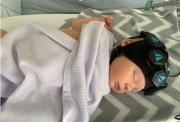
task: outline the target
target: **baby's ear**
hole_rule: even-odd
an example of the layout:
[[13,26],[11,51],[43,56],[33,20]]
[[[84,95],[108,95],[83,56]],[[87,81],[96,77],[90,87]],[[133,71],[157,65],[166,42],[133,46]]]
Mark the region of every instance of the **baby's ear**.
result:
[[125,39],[121,41],[121,46],[124,46],[132,43],[136,41],[132,39]]

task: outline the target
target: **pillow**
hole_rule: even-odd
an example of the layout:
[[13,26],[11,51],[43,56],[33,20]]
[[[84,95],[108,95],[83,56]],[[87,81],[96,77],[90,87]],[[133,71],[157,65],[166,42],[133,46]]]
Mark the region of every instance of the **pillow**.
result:
[[21,15],[21,0],[1,0],[0,3],[0,7],[1,9],[0,14],[1,12],[1,17],[13,16],[20,15]]
[[[128,8],[134,8],[145,7],[147,0],[136,0],[138,1],[132,0],[43,0],[43,2],[42,4],[42,0],[22,0],[22,10],[23,14],[36,14],[59,13],[79,13],[83,10],[89,8],[101,10],[113,9]],[[166,0],[154,0],[154,3],[158,3],[163,2]]]

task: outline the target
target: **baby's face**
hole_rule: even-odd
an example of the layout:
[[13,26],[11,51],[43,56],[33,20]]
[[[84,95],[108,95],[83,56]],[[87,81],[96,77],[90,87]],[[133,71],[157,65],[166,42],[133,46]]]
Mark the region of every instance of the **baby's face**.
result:
[[[143,73],[141,69],[133,62],[126,57],[127,56],[121,55],[123,56],[118,57],[111,63],[109,71],[109,85],[112,90],[118,93],[135,92],[141,91],[145,86],[145,78]],[[135,42],[134,40],[130,39],[126,39],[121,42],[121,46],[124,46],[129,44]]]
[[123,55],[114,60],[110,66],[109,77],[109,85],[112,90],[118,93],[135,92],[141,91],[145,86],[145,80],[144,75],[141,69],[134,63],[125,56]]

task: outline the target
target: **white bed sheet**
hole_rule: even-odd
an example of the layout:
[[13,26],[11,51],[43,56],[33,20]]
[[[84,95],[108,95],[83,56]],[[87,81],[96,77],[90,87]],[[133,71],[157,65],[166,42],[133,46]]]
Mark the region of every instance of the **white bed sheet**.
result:
[[57,28],[63,25],[64,24],[66,19],[75,18],[79,15],[77,14],[35,14],[33,15],[25,15],[9,17],[2,18],[0,19],[1,29],[3,29],[7,31],[7,32],[11,30],[20,25],[30,22],[35,21],[35,22],[39,22],[52,26],[50,27],[55,27]]

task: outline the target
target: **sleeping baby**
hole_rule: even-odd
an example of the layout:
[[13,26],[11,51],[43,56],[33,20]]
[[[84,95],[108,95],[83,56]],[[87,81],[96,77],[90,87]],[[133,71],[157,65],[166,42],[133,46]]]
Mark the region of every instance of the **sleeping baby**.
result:
[[[143,91],[147,95],[153,94],[154,92],[164,88],[167,86],[166,80],[169,72],[168,69],[169,64],[168,59],[168,54],[165,45],[154,35],[150,33],[146,32],[142,32],[136,37],[128,38],[123,40],[119,43],[115,45],[114,46],[111,54],[111,58],[109,72],[109,86],[113,91],[118,93],[135,92]],[[60,31],[62,31],[68,35],[76,40],[78,40],[81,33],[81,30],[82,26],[92,21],[98,21],[106,23],[104,25],[107,30],[111,30],[112,28],[112,21],[111,17],[105,17],[103,18],[86,18],[76,19],[76,20],[72,22],[72,27],[70,28],[59,28]],[[0,36],[3,37],[6,33],[4,30],[1,30]],[[156,55],[160,55],[160,59],[156,61]]]
[[[153,34],[148,32],[144,32],[142,31],[139,35],[135,37],[131,37],[123,40],[119,43],[115,45],[114,45],[113,49],[111,53],[109,73],[109,87],[110,87],[112,91],[119,93],[134,92],[144,91],[145,96],[146,95],[151,95],[155,93],[155,92],[163,89],[167,87],[167,83],[166,82],[167,78],[169,75],[169,62],[167,49],[163,43]],[[91,21],[101,21],[105,23],[105,25],[106,29],[111,30],[112,28],[112,21],[111,17],[105,17],[103,18],[84,18],[75,20],[72,25],[72,29],[71,30],[60,28],[60,30],[61,30],[69,35],[75,39],[78,40],[79,36],[81,32],[82,25],[87,23]],[[159,58],[155,57],[159,55]]]
[[130,92],[138,93],[142,91],[146,95],[152,95],[158,91],[164,89],[168,85],[166,81],[169,75],[169,57],[166,46],[152,33],[141,31],[139,35],[122,40],[120,43],[113,45],[115,38],[111,32],[112,26],[112,20],[109,16],[102,18],[84,18],[73,20],[71,28],[59,28],[59,30],[50,27],[39,23],[32,23],[20,27],[6,34],[7,33],[1,29],[1,44],[1,57],[2,66],[1,75],[3,76],[1,89],[2,93],[1,95],[7,99],[3,105],[0,120],[5,121],[13,120],[14,122],[25,121],[49,121],[57,122],[61,121],[66,122],[88,122],[90,117],[96,109],[100,102],[103,96],[108,94],[111,90],[119,94]]

